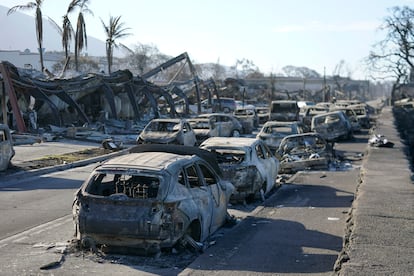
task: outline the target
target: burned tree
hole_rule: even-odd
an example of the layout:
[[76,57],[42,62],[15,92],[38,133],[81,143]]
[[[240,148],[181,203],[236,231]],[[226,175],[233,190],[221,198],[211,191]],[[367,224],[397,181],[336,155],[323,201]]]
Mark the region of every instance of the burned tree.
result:
[[367,59],[368,64],[371,70],[376,76],[376,78],[387,79],[391,78],[394,79],[394,84],[392,90],[392,101],[396,99],[395,92],[401,85],[406,83],[411,79],[410,75],[414,68],[414,10],[406,5],[402,7],[394,7],[390,9],[390,15],[385,18],[383,23],[380,27],[380,29],[385,31],[386,35],[384,39],[376,44]]

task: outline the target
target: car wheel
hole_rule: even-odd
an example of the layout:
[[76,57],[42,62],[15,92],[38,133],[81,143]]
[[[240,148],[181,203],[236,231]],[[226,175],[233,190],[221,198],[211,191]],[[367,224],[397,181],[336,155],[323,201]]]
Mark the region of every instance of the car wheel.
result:
[[237,130],[233,130],[231,136],[234,137],[240,137],[240,132]]
[[230,109],[228,107],[224,107],[223,110],[224,113],[230,113]]
[[194,252],[202,252],[204,249],[204,244],[200,242],[196,241],[199,239],[200,234],[199,232],[201,231],[199,223],[193,222],[188,228],[185,234],[180,238],[179,242],[178,242],[180,247],[184,249],[187,249]]
[[181,241],[184,245],[184,247],[194,252],[202,252],[204,247],[204,244],[196,241],[193,237],[189,236],[191,235],[187,233],[182,237],[182,241]]

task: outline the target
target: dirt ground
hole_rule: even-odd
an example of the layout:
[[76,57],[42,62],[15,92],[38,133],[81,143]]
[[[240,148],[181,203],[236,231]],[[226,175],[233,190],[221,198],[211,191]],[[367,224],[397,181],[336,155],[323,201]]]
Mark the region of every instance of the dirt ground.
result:
[[56,155],[52,155],[46,156],[40,159],[21,162],[19,164],[15,164],[11,163],[10,167],[6,171],[7,174],[15,173],[21,171],[25,171],[37,169],[70,163],[94,157],[99,156],[113,152],[112,150],[101,148],[94,148],[85,150],[64,154]]

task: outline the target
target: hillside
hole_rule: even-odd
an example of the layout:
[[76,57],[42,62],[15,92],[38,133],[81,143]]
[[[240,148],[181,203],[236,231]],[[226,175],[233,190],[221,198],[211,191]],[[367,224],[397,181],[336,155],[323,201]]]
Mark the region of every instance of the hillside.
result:
[[[0,50],[4,50],[8,51],[13,50],[18,50],[23,51],[28,48],[32,52],[37,52],[38,45],[37,44],[35,24],[34,17],[25,14],[18,11],[8,16],[7,15],[8,8],[0,5],[0,23],[1,29]],[[43,21],[43,44],[46,51],[62,51],[61,37],[57,31],[46,18]],[[90,36],[88,36],[88,47],[86,51],[90,56],[105,56],[105,42]]]

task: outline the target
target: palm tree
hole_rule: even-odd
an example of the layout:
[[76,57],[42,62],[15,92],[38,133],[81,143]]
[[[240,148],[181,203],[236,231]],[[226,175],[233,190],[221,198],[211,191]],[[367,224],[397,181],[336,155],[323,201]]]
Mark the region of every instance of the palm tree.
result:
[[73,38],[75,33],[72,26],[67,14],[63,16],[63,20],[62,27],[59,26],[53,19],[49,17],[49,21],[52,25],[58,32],[59,34],[62,38],[62,46],[65,52],[65,57],[67,60],[69,56],[70,42],[71,42]]
[[63,16],[62,33],[62,44],[65,50],[65,56],[67,60],[69,56],[69,46],[75,33],[73,29],[72,25],[67,14]]
[[79,12],[78,16],[76,29],[75,36],[75,67],[78,72],[78,58],[79,54],[85,46],[87,49],[87,41],[86,26],[84,18],[84,12],[89,13],[93,15],[92,11],[88,8],[87,3],[88,5],[89,0],[72,0],[72,1],[69,5],[67,12],[67,16],[77,8],[79,8]]
[[35,19],[36,25],[36,32],[39,50],[41,70],[43,71],[44,69],[43,54],[43,44],[42,46],[43,38],[43,31],[42,16],[41,7],[43,0],[37,0],[34,2],[29,2],[25,5],[17,5],[13,7],[8,10],[7,15],[9,15],[18,10],[29,10],[36,9]]
[[131,28],[124,28],[124,23],[120,22],[121,16],[114,17],[110,16],[109,23],[107,26],[101,18],[101,22],[104,28],[105,32],[107,36],[106,43],[106,53],[108,65],[108,71],[109,75],[111,72],[111,68],[113,60],[113,47],[118,48],[119,45],[115,41],[126,36],[130,35],[130,33],[125,32]]

